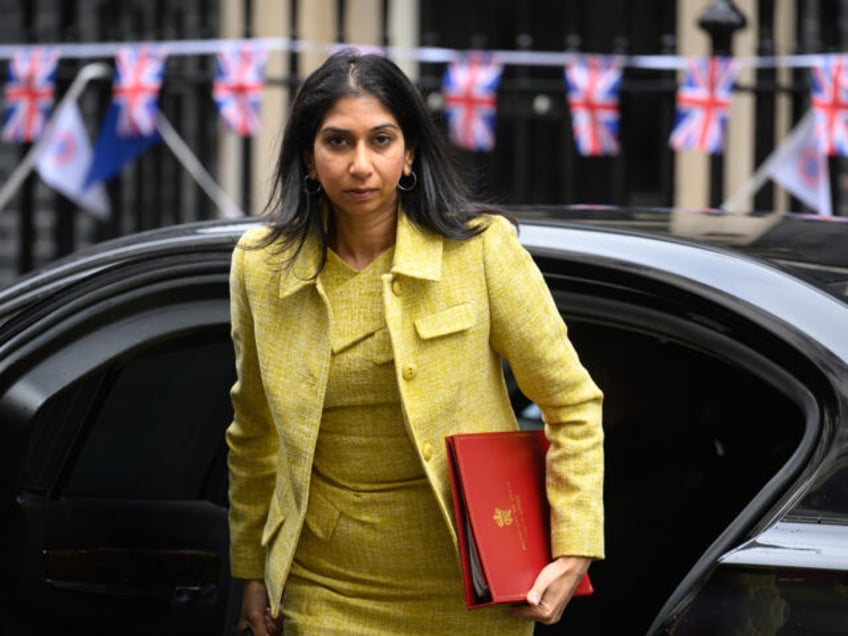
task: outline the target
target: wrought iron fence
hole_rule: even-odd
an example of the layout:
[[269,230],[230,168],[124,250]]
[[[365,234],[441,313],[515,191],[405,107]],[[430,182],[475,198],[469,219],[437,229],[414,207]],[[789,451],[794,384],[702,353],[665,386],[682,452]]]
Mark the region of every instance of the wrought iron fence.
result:
[[[161,147],[156,147],[108,183],[112,214],[102,222],[78,211],[73,203],[41,184],[32,171],[8,207],[0,212],[3,233],[2,273],[5,281],[83,246],[127,233],[183,221],[207,218],[213,214],[211,203],[182,171],[173,156]],[[12,0],[0,1],[3,14],[0,42],[10,44],[109,42],[215,37],[219,30],[217,0],[185,0],[178,2],[67,0],[34,0],[23,3]],[[213,172],[216,160],[216,114],[209,100],[214,61],[202,56],[169,57],[159,104],[203,163]],[[112,75],[94,80],[78,101],[93,136],[109,105]],[[61,58],[56,73],[56,94],[60,97],[83,66],[96,62],[113,63],[111,59]],[[6,179],[30,147],[4,144],[0,147],[0,163]]]
[[[621,153],[618,157],[580,158],[574,151],[561,68],[511,66],[505,72],[498,93],[497,148],[491,153],[458,153],[481,195],[508,203],[585,203],[672,206],[674,199],[674,155],[666,143],[674,115],[674,96],[678,79],[674,71],[626,68],[621,87]],[[456,20],[456,2],[420,1],[418,20],[421,45],[465,49],[562,50],[606,53],[674,55],[676,51],[677,5],[676,0],[597,0],[591,3],[536,0],[530,2],[497,1],[464,3],[470,19]],[[216,216],[215,206],[166,149],[159,146],[107,183],[114,214],[101,222],[79,212],[71,202],[40,184],[34,175],[25,181],[12,205],[0,212],[3,248],[0,257],[1,282],[90,243],[152,227]],[[0,0],[0,43],[25,43],[165,40],[220,37],[220,0],[28,0]],[[210,96],[215,60],[210,56],[169,56],[159,105],[209,172],[215,174],[219,154],[217,116]],[[742,15],[729,0],[704,1],[699,23],[711,38],[713,53],[733,54],[733,34],[745,24],[756,33],[758,55],[774,54],[774,2],[759,0],[756,17]],[[775,96],[791,95],[795,119],[806,109],[808,79],[798,71],[788,83],[780,83],[773,68],[761,68],[752,84],[736,87],[755,96],[754,155],[759,164],[775,146]],[[796,1],[798,20],[796,52],[818,52],[848,49],[848,2]],[[101,122],[110,98],[110,81],[100,80],[80,100],[88,122]],[[297,89],[302,71],[298,52],[290,51],[286,75],[266,78],[269,86],[288,92]],[[440,90],[444,64],[421,63],[418,80],[425,95],[435,98]],[[345,28],[352,3],[336,0],[334,13],[336,38],[341,43],[355,40]],[[57,73],[57,88],[60,95],[83,64],[93,60],[62,59]],[[379,43],[390,46],[389,21],[399,2],[379,1]],[[280,34],[299,41],[298,22],[305,2],[289,0],[287,26],[281,25]],[[27,148],[0,144],[0,168],[7,177]],[[722,163],[718,157],[711,162],[711,204],[718,205],[722,196]],[[755,198],[755,208],[771,209],[774,204],[773,188],[765,187]],[[246,139],[242,175],[244,183],[251,183],[250,139]],[[246,25],[253,24],[254,2],[242,0],[239,7]],[[242,187],[241,209],[255,209],[250,187]],[[837,177],[832,180],[837,210],[846,207]],[[831,161],[831,174],[840,178],[845,171],[841,161]],[[438,99],[433,98],[434,117],[439,118]],[[248,25],[242,35],[253,36]]]

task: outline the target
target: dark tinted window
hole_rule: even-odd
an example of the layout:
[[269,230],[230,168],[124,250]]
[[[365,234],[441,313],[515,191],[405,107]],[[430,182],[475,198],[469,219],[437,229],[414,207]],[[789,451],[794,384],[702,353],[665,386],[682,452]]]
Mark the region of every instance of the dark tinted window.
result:
[[[207,490],[219,490],[207,482],[218,477],[209,473],[215,464],[221,464],[223,454],[223,433],[232,416],[228,392],[234,380],[232,347],[225,333],[215,338],[177,338],[134,353],[109,369],[96,403],[82,431],[83,443],[79,445],[79,453],[73,461],[61,494],[69,496],[172,499],[202,498]],[[64,392],[68,401],[75,392],[72,388]]]
[[[805,427],[805,416],[793,399],[758,375],[763,370],[751,361],[735,361],[690,343],[645,332],[570,320],[569,334],[582,360],[604,392],[606,559],[592,565],[591,571],[597,594],[570,604],[563,625],[581,633],[645,633],[661,605],[702,554],[786,462],[800,443]],[[523,426],[541,425],[535,405],[514,398]]]
[[848,578],[841,570],[817,570],[802,568],[741,567],[722,567],[717,570],[692,603],[675,623],[674,633],[713,636],[750,633],[784,635],[814,634],[818,636],[840,636],[848,632],[848,604],[844,595]]

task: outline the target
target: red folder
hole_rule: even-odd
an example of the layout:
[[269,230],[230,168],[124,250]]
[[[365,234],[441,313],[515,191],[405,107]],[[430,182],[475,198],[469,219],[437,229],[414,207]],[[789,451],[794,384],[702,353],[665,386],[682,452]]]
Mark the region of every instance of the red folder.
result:
[[[466,606],[470,609],[498,603],[525,602],[527,594],[539,573],[551,560],[550,533],[550,515],[545,486],[545,456],[548,444],[542,430],[458,434],[446,438],[453,498],[465,591]],[[575,590],[574,596],[586,596],[594,592],[587,574]]]

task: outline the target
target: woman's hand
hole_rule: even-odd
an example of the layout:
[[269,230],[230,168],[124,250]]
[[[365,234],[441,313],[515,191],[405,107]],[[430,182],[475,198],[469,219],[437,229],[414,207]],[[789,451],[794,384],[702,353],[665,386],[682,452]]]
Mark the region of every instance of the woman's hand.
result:
[[[237,626],[236,632],[237,636],[246,636],[250,634],[254,636],[275,636],[280,633],[280,625],[273,618],[270,610],[267,592],[264,582],[260,579],[251,579],[243,581],[243,589],[241,613]],[[249,628],[251,632],[244,633]]]
[[587,557],[568,556],[558,558],[543,568],[527,595],[527,605],[513,606],[512,613],[515,617],[538,622],[549,625],[559,621],[579,582],[588,570],[591,560]]

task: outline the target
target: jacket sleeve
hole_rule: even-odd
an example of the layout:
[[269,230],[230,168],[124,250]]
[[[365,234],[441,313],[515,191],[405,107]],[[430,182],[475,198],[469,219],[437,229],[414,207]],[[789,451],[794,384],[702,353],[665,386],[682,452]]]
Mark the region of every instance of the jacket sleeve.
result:
[[262,531],[266,521],[275,481],[278,446],[277,435],[268,406],[260,373],[250,296],[246,282],[244,237],[233,253],[230,277],[231,333],[234,346],[237,378],[231,390],[234,418],[226,433],[228,447],[229,489],[229,512],[231,573],[236,578],[264,578],[264,549],[261,544]]
[[550,445],[547,457],[547,488],[551,509],[552,552],[554,556],[576,555],[602,559],[604,555],[602,394],[580,362],[578,355],[568,337],[567,329],[541,273],[528,253],[519,242],[515,230],[506,219],[499,217],[493,219],[484,235],[484,256],[491,314],[491,344],[509,363],[522,392],[537,404],[542,412]]

